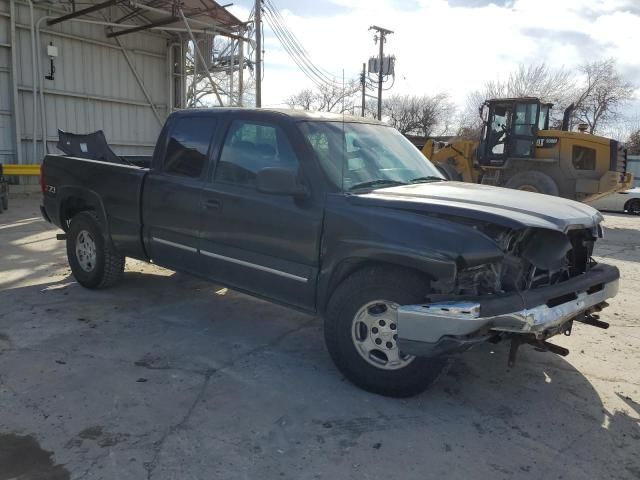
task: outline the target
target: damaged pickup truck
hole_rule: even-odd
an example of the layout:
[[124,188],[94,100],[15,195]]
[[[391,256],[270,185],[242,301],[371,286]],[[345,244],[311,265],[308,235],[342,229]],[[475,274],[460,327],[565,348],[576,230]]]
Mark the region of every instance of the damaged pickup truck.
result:
[[95,139],[65,135],[58,146],[68,155],[48,155],[42,164],[43,216],[64,230],[69,264],[78,283],[88,288],[109,287],[121,279],[127,256],[202,277],[324,318],[326,345],[337,367],[352,382],[369,391],[396,397],[420,393],[440,375],[452,356],[484,341],[511,341],[509,360],[512,364],[521,343],[564,356],[569,352],[546,341],[552,336],[571,333],[573,321],[606,328],[597,315],[617,292],[619,275],[617,268],[593,261],[594,243],[602,236],[601,215],[589,206],[557,197],[446,180],[396,129],[368,120],[295,111],[233,109],[176,111],[166,122],[151,159],[119,157]]

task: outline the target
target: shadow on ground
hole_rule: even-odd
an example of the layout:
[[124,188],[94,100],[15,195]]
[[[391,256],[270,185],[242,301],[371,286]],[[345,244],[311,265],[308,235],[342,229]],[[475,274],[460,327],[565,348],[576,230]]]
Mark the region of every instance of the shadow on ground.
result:
[[[35,455],[39,462],[14,462],[14,470],[0,469],[0,478],[42,479],[30,465],[41,465],[63,478],[107,479],[176,478],[272,479],[467,478],[640,478],[638,400],[620,387],[623,383],[637,393],[639,385],[611,376],[587,378],[566,359],[522,347],[515,369],[506,368],[507,345],[482,346],[463,355],[433,388],[421,395],[401,401],[362,392],[339,375],[324,347],[320,320],[198,280],[130,260],[123,282],[113,289],[98,291],[83,290],[67,272],[63,243],[54,241],[55,232],[31,215],[31,203],[7,219],[1,217],[0,300],[0,465],[7,465],[3,459]],[[592,381],[609,384],[617,396],[605,406]],[[576,355],[591,354],[579,349],[581,329],[563,343]]]
[[[319,320],[184,276],[129,273],[117,288],[96,292],[84,290],[70,279],[0,292],[0,305],[7,305],[13,297],[23,300],[0,316],[5,347],[0,353],[0,371],[6,416],[1,423],[4,431],[19,435],[35,435],[75,477],[81,475],[89,465],[96,478],[142,478],[202,478],[205,472],[224,478],[425,478],[425,473],[450,478],[507,478],[531,475],[535,478],[636,478],[640,471],[636,448],[640,437],[636,418],[621,410],[607,411],[590,382],[564,359],[523,347],[515,369],[506,368],[506,345],[481,347],[464,355],[428,393],[406,400],[387,399],[358,390],[340,376],[325,353]],[[635,416],[640,415],[636,401],[621,397]]]

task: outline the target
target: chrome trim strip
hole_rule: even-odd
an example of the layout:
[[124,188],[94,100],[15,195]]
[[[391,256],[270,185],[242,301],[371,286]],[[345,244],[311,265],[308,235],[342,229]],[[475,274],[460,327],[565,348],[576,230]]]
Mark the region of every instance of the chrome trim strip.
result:
[[225,256],[202,250],[201,249],[201,253],[206,256],[217,259],[226,261],[247,267],[266,272],[274,274],[297,281],[306,283],[309,279],[278,270],[248,262],[230,257]]
[[174,247],[180,249],[195,253],[197,253],[198,250],[196,248],[173,242],[159,238],[155,237],[152,237],[152,240],[155,242]]

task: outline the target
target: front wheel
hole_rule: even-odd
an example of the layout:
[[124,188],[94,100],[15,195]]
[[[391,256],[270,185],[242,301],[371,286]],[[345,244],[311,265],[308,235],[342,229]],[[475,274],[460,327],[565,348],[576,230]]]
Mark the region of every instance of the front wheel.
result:
[[393,267],[372,267],[360,270],[350,276],[339,285],[330,299],[325,316],[325,340],[330,354],[338,369],[353,383],[368,391],[394,397],[406,397],[422,392],[438,378],[448,363],[446,358],[420,358],[403,353],[398,346],[396,310],[401,305],[423,302],[429,285],[422,276],[411,271]]
[[106,241],[96,216],[91,212],[81,212],[72,218],[67,235],[67,256],[72,272],[78,283],[87,288],[94,289],[105,288],[113,285],[119,281],[124,271],[125,257],[117,253]]
[[633,199],[628,201],[625,205],[624,209],[630,214],[636,215],[640,215],[640,199]]

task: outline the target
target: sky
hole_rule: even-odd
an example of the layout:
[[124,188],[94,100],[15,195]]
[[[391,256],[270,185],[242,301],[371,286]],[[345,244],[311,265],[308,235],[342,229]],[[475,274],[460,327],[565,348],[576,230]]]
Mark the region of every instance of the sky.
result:
[[[377,25],[394,31],[385,45],[385,51],[396,56],[396,81],[390,93],[433,95],[442,92],[448,93],[456,104],[463,105],[468,92],[480,88],[486,81],[504,78],[521,63],[530,64],[544,62],[553,67],[572,67],[584,62],[600,58],[615,57],[621,72],[638,88],[636,95],[640,99],[640,0],[314,0],[270,0],[284,17],[288,27],[294,32],[315,63],[341,80],[343,73],[347,79],[356,77],[367,59],[378,53],[368,26]],[[265,66],[263,86],[263,106],[284,106],[284,100],[290,95],[313,85],[297,68],[265,22]],[[247,19],[253,0],[235,0],[235,4],[229,8],[238,18]],[[625,111],[640,118],[640,100],[635,100]]]

